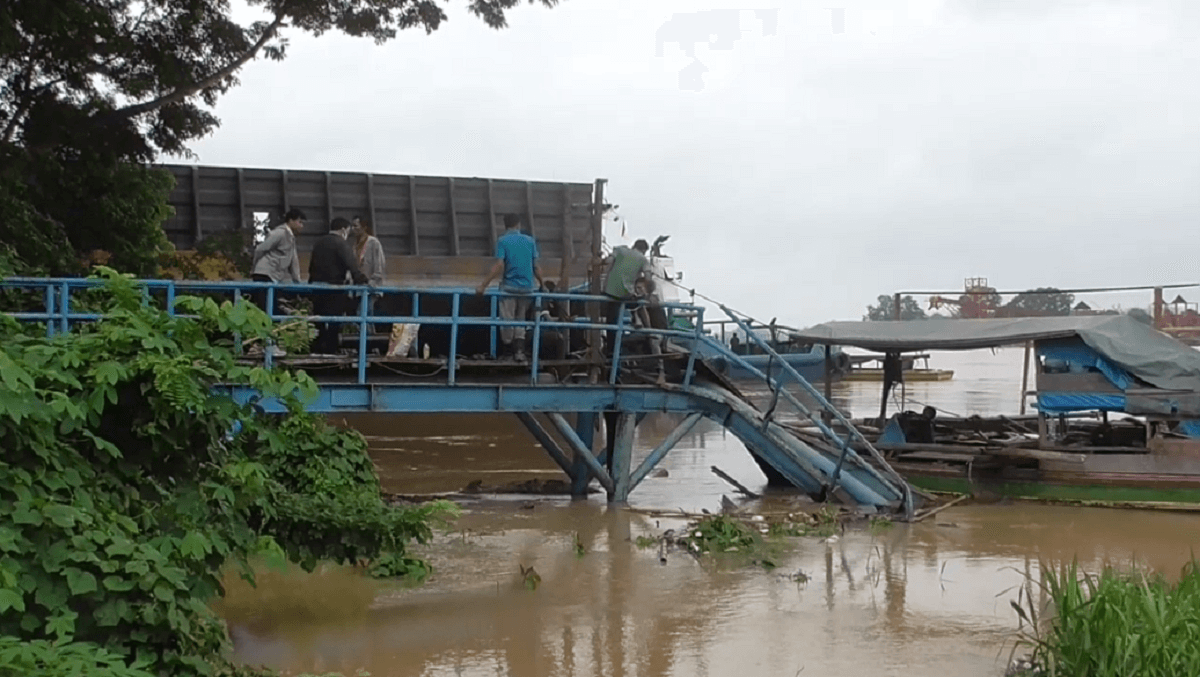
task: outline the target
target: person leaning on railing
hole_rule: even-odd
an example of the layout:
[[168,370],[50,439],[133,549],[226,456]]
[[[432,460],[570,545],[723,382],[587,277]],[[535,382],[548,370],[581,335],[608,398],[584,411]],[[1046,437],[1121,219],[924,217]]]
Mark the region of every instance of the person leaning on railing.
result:
[[[265,239],[254,248],[251,280],[256,282],[277,283],[301,283],[300,269],[295,234],[303,229],[306,216],[300,209],[291,209],[284,216],[284,222],[270,231]],[[280,297],[276,293],[272,309],[267,307],[267,289],[254,290],[251,296],[252,302],[264,311],[276,315],[280,312],[279,307]],[[287,354],[276,346],[271,346],[270,349],[277,358]]]
[[[384,287],[386,260],[382,244],[374,234],[374,228],[370,222],[355,215],[352,222],[353,226],[352,234],[355,240],[355,247],[356,258],[361,271],[367,278],[367,284],[375,288]],[[368,302],[368,315],[375,315],[375,306],[382,293],[371,293]],[[375,330],[385,332],[391,330],[389,325],[378,325]]]
[[[311,255],[309,270],[309,282],[344,286],[348,274],[355,285],[365,285],[368,279],[360,270],[347,237],[352,224],[344,218],[335,218],[330,225],[330,232],[316,242]],[[348,297],[343,293],[330,293],[316,292],[313,296],[313,310],[317,316],[338,316],[348,314]],[[332,322],[319,322],[318,335],[312,347],[312,353],[335,355],[340,352],[339,337],[341,324]]]
[[[521,218],[514,214],[508,214],[503,217],[506,231],[496,242],[496,260],[488,275],[475,291],[481,296],[495,279],[501,278],[500,289],[505,295],[499,299],[499,317],[504,320],[526,320],[531,306],[531,293],[541,287],[543,279],[537,263],[539,252],[534,238],[520,231]],[[522,326],[501,326],[499,332],[505,353],[512,354],[517,361],[525,361],[526,328]]]
[[[649,282],[652,274],[652,267],[646,255],[649,249],[647,241],[639,238],[631,247],[622,245],[615,248],[605,262],[609,267],[604,286],[604,295],[612,299],[605,304],[605,323],[611,325],[618,324],[622,308],[636,301],[639,281]],[[610,357],[615,349],[616,329],[609,329],[604,353]]]
[[[251,279],[256,282],[301,283],[300,265],[296,245],[296,233],[303,229],[306,218],[304,212],[298,209],[292,209],[285,214],[283,223],[272,229],[264,240],[254,248]],[[265,310],[265,290],[255,293],[255,303]]]

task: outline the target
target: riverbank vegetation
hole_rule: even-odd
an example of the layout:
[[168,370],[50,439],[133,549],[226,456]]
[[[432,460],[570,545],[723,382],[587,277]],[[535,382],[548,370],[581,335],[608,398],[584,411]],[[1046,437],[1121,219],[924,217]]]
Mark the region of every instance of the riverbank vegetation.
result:
[[[261,672],[231,664],[226,627],[209,607],[229,566],[252,580],[251,561],[258,557],[285,558],[310,570],[322,561],[369,565],[377,575],[423,577],[429,566],[407,553],[408,544],[430,540],[436,521],[453,515],[453,505],[442,501],[402,509],[385,503],[362,436],[302,412],[300,401],[316,391],[306,374],[238,365],[229,336],[265,338],[271,327],[267,317],[251,305],[181,297],[176,307],[195,318],[177,317],[146,303],[133,282],[109,271],[107,286],[93,301],[107,318],[52,338],[0,316],[0,539],[0,675],[75,675],[123,677],[158,675],[257,675]],[[214,391],[219,384],[250,385],[288,406],[287,416],[267,416]]]
[[[1022,642],[1031,652],[1030,661],[1035,667],[1022,674],[1050,677],[1177,677],[1183,675],[1200,675],[1200,565],[1194,560],[1184,568],[1177,582],[1171,583],[1161,575],[1107,568],[1097,575],[1080,572],[1076,563],[1045,569],[1038,583],[1029,577],[1018,602],[1013,603],[1025,632]],[[1044,597],[1043,603],[1033,601]]]

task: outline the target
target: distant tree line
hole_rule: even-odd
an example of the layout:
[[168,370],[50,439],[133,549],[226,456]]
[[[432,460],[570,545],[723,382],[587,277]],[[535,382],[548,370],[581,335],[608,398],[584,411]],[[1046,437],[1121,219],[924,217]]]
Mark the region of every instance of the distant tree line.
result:
[[[1051,287],[1036,288],[1017,294],[1004,304],[1001,295],[993,288],[988,287],[976,292],[961,295],[957,298],[931,297],[931,307],[947,306],[950,315],[928,314],[911,294],[900,298],[900,320],[905,321],[938,318],[965,319],[1069,316],[1074,312],[1095,315],[1120,314],[1114,310],[1096,311],[1085,306],[1077,310],[1074,294]],[[867,312],[863,319],[867,321],[890,321],[895,319],[895,300],[893,295],[879,295],[876,304],[867,306]],[[1127,311],[1128,315],[1147,324],[1152,324],[1152,318],[1145,310],[1134,308]]]

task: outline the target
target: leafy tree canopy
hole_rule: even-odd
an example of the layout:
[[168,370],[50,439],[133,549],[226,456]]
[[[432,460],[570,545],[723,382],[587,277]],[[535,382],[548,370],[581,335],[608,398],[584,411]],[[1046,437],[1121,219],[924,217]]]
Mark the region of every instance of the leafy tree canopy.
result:
[[1005,315],[1012,317],[1065,316],[1070,314],[1075,300],[1073,294],[1063,292],[1055,288],[1039,288],[1015,295],[1004,307]]
[[[0,7],[0,74],[6,83],[0,94],[0,140],[38,150],[86,148],[128,159],[152,160],[156,152],[186,153],[188,142],[212,131],[219,121],[210,110],[224,92],[237,84],[237,72],[250,61],[261,56],[277,61],[286,57],[288,30],[321,35],[331,30],[384,43],[406,28],[435,31],[447,17],[437,0],[248,0],[248,5],[262,10],[261,20],[243,21],[235,18],[233,5],[223,0],[65,0],[48,4],[42,0],[11,0]],[[521,0],[468,0],[468,9],[495,29],[506,27],[506,12]],[[550,6],[558,0],[528,0]]]
[[[284,59],[290,34],[338,32],[383,43],[410,27],[434,32],[447,17],[437,0],[246,0],[260,12],[258,20],[244,20],[226,0],[5,0],[0,5],[0,240],[9,244],[30,264],[51,274],[78,273],[79,255],[98,248],[111,254],[110,265],[142,275],[152,274],[159,253],[170,249],[159,228],[166,214],[170,177],[144,166],[161,153],[188,154],[188,143],[213,131],[220,123],[213,110],[220,96],[238,83],[237,74],[244,65],[257,58]],[[466,0],[469,11],[497,30],[506,26],[506,13],[522,0]],[[527,0],[553,7],[559,0]]]
[[[894,297],[889,295],[879,295],[877,299],[877,305],[869,305],[864,320],[871,321],[889,321],[895,319],[894,311],[895,307]],[[910,295],[901,297],[900,310],[900,317],[902,321],[927,319],[927,315],[918,302]]]
[[1148,325],[1153,325],[1153,317],[1145,309],[1134,307],[1129,309],[1126,313],[1128,316],[1141,322]]

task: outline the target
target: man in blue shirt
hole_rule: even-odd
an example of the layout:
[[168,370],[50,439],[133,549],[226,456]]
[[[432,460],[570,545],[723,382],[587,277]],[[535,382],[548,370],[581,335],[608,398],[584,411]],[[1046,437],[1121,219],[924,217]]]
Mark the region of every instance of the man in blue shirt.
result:
[[[505,295],[499,300],[499,312],[502,320],[526,320],[532,299],[529,294],[542,286],[542,275],[537,264],[538,250],[535,240],[530,236],[520,232],[520,217],[514,214],[508,214],[504,216],[505,234],[496,241],[496,261],[487,277],[477,288],[476,293],[481,296],[494,280],[501,277],[500,289]],[[500,330],[500,336],[506,352],[510,351],[518,361],[526,360],[525,351],[526,329],[522,326],[502,326]]]

